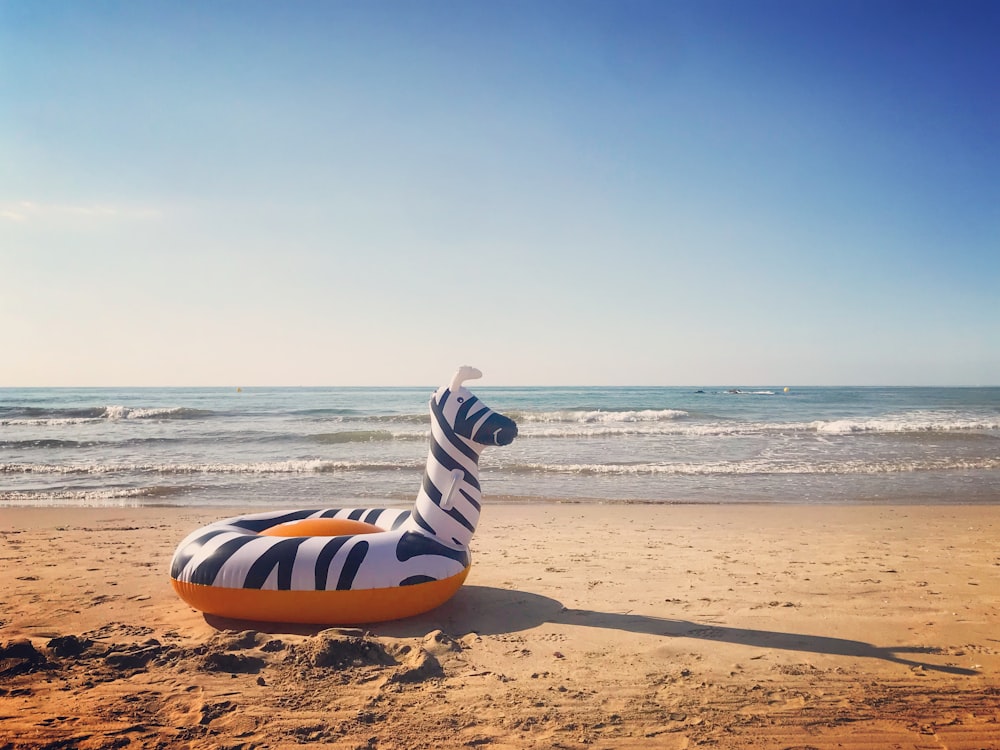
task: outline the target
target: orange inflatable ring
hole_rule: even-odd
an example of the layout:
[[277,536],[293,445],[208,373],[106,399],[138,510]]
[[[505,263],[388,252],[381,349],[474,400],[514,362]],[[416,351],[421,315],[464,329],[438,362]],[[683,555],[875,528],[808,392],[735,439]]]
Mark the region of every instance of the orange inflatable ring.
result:
[[176,593],[189,605],[208,614],[246,620],[319,624],[357,624],[391,620],[419,614],[434,608],[451,598],[468,576],[471,560],[468,550],[450,549],[425,535],[401,527],[411,511],[380,509],[331,509],[245,515],[216,522],[194,532],[179,544],[171,565],[171,584]]

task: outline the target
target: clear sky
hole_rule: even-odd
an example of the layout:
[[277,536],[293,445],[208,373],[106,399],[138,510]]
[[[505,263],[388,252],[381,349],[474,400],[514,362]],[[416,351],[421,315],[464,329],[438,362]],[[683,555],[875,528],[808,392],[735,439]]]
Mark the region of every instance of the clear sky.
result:
[[685,0],[566,0],[203,2],[0,0],[0,385],[434,385],[466,361],[485,370],[484,384],[804,385],[809,384],[1000,384],[1000,2],[951,0]]

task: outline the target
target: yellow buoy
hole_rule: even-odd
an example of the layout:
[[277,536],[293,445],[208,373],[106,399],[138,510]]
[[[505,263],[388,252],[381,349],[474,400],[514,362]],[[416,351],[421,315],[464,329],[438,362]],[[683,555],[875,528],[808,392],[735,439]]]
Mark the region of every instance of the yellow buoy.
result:
[[788,387],[784,387],[783,391],[786,393],[788,393],[790,390],[790,388]]

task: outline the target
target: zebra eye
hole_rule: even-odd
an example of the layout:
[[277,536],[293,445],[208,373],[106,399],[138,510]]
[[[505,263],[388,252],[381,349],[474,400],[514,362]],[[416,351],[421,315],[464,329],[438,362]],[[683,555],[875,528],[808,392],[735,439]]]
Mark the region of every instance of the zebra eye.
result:
[[459,396],[458,398],[457,396],[457,401],[458,403],[462,403],[464,402],[464,398]]

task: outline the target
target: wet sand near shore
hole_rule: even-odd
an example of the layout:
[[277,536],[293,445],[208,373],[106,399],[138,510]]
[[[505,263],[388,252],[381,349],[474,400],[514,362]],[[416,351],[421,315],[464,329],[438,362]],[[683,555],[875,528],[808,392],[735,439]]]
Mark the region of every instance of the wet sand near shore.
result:
[[197,613],[173,595],[166,570],[175,546],[188,532],[241,509],[159,508],[1,508],[0,522],[0,748],[298,748],[684,748],[1000,748],[1000,506],[613,505],[561,503],[486,506],[473,545],[473,568],[466,584],[446,605],[419,617],[360,628],[325,628],[230,621]]

